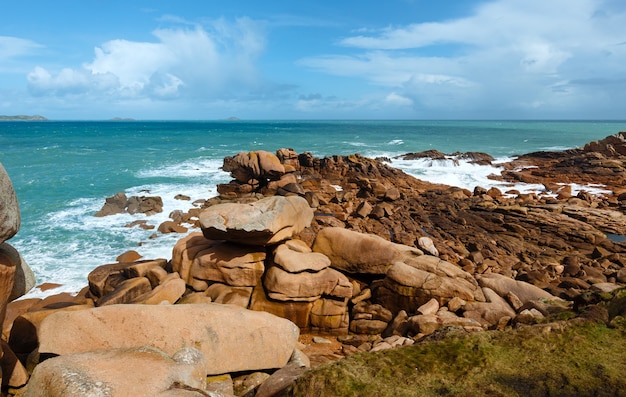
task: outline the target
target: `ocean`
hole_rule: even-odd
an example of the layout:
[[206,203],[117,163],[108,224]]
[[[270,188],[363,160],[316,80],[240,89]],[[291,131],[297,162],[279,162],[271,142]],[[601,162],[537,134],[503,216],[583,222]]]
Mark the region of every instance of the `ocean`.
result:
[[[542,150],[560,150],[582,146],[587,142],[626,130],[626,121],[179,121],[44,121],[40,122],[0,122],[0,160],[10,176],[19,200],[22,220],[20,232],[8,242],[18,249],[35,273],[38,283],[53,282],[63,286],[46,293],[34,289],[28,296],[33,297],[64,291],[76,292],[86,285],[88,272],[102,264],[113,263],[119,254],[133,248],[146,258],[170,258],[172,248],[181,234],[160,235],[150,238],[156,231],[124,227],[130,222],[144,219],[156,227],[175,209],[188,210],[194,200],[216,196],[216,185],[230,180],[229,175],[220,170],[223,158],[242,151],[263,150],[274,152],[278,148],[293,148],[297,153],[310,152],[318,157],[359,153],[365,156],[392,158],[401,154],[435,149],[445,153],[474,151],[487,153],[504,162],[517,155]],[[412,161],[392,160],[392,165],[424,180],[468,188],[498,186],[488,175],[499,172],[497,167],[472,165],[465,162],[423,160]],[[162,196],[165,211],[153,216],[123,214],[99,218],[93,216],[110,196],[122,191],[128,195]],[[191,201],[175,200],[177,193],[191,196]],[[541,186],[515,186],[521,190],[541,189]]]

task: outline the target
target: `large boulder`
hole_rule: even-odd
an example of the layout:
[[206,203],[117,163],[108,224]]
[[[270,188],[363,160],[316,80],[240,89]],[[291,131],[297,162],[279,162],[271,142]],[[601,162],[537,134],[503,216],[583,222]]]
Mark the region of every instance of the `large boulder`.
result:
[[184,347],[196,347],[207,357],[207,374],[214,374],[265,369],[280,368],[286,364],[296,345],[299,333],[298,327],[290,321],[267,313],[246,310],[233,305],[210,304],[168,305],[136,305],[132,304],[108,306],[72,312],[59,312],[51,315],[43,321],[39,330],[39,352],[41,356],[70,354],[102,349],[138,347],[148,345],[172,354]]
[[352,274],[385,274],[393,263],[416,256],[420,256],[424,253],[416,248],[404,245],[393,243],[375,235],[361,233],[338,227],[329,227],[321,230],[315,239],[312,250],[325,255],[331,260],[332,267]]
[[497,293],[501,297],[506,298],[507,294],[512,293],[524,304],[528,303],[535,300],[540,300],[559,301],[561,299],[540,288],[526,282],[512,279],[512,278],[496,273],[488,273],[476,277],[480,286],[484,288],[489,288]]
[[173,388],[181,388],[206,390],[206,357],[199,351],[193,348],[184,348],[176,352],[171,356],[153,347],[144,346],[135,348],[102,350],[71,354],[51,358],[39,364],[34,371],[23,396],[28,397],[107,396],[143,396],[148,397],[157,396]]
[[13,186],[9,177],[1,163],[0,164],[0,243],[2,243],[15,235],[19,230],[21,219],[18,201]]
[[281,175],[285,173],[285,168],[278,157],[270,152],[259,150],[260,151],[241,152],[232,157],[225,157],[222,169],[227,172],[230,172],[231,176],[241,183],[246,183],[251,180],[267,179],[274,180],[280,178]]
[[211,240],[223,240],[250,245],[270,245],[293,237],[310,225],[313,218],[313,211],[304,198],[297,196],[273,196],[262,199],[250,204],[228,203],[218,204],[207,208],[199,216],[200,224],[205,238]]

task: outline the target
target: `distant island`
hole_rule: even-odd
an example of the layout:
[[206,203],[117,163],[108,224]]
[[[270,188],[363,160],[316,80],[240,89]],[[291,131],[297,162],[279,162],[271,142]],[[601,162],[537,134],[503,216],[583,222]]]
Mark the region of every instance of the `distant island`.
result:
[[49,120],[47,118],[40,115],[0,115],[0,121],[45,121]]
[[135,119],[133,118],[127,118],[115,117],[109,120],[112,121],[135,121]]

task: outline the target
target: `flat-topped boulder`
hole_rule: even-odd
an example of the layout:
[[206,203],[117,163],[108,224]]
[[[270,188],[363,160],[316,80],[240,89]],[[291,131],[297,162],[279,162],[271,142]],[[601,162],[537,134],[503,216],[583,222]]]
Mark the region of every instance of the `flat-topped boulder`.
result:
[[71,312],[60,312],[52,314],[42,322],[39,331],[39,352],[42,356],[71,354],[103,349],[151,346],[161,350],[170,355],[182,348],[193,347],[201,351],[207,359],[207,374],[213,374],[279,368],[286,364],[295,348],[299,333],[298,327],[290,321],[267,313],[248,310],[231,305],[207,304],[163,305],[141,305],[131,304],[107,306]]
[[310,225],[313,218],[313,211],[306,200],[298,196],[273,196],[256,201],[250,204],[226,203],[214,205],[202,211],[199,218],[202,231],[206,239],[213,240],[223,240],[250,245],[270,245],[293,237]]

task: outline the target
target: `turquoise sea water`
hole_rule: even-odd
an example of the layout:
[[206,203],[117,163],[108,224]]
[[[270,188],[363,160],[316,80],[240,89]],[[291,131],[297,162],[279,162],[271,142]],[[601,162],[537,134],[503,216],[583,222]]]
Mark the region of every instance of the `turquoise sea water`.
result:
[[[205,122],[139,121],[52,121],[48,122],[0,122],[0,161],[9,173],[20,202],[22,224],[19,234],[8,242],[17,247],[35,272],[39,282],[60,282],[65,290],[74,291],[86,285],[86,273],[100,264],[114,262],[116,256],[129,249],[135,249],[147,258],[170,257],[172,247],[181,235],[166,235],[150,238],[154,231],[123,227],[134,220],[143,219],[156,226],[167,218],[172,209],[190,209],[192,200],[214,196],[216,184],[228,181],[229,176],[220,170],[223,157],[240,151],[261,150],[273,151],[282,147],[291,147],[299,153],[307,151],[317,156],[359,153],[368,156],[393,156],[405,153],[435,149],[447,153],[471,151],[485,152],[502,159],[538,150],[558,150],[581,146],[587,142],[626,130],[626,121],[257,121],[209,121]],[[393,161],[393,165],[423,179],[471,188],[494,183],[485,177],[497,170],[493,167],[483,167],[462,163],[420,160],[416,161]],[[160,195],[164,202],[164,213],[149,217],[125,214],[101,218],[92,217],[103,205],[105,198],[124,191],[127,195]],[[179,193],[191,196],[191,202],[175,200],[174,196]]]

